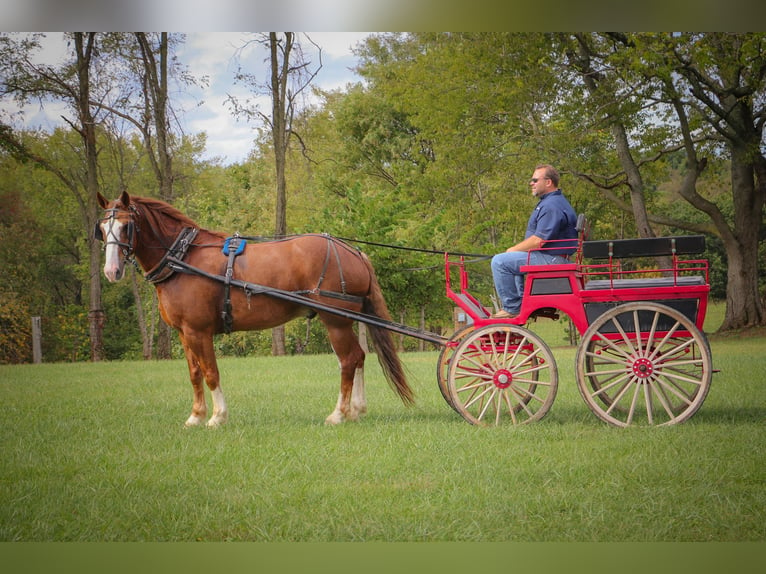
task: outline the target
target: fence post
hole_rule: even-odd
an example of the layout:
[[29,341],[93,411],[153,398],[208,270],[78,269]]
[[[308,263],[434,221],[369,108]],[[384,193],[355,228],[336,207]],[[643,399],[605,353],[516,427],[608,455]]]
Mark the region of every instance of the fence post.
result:
[[41,316],[34,316],[32,319],[32,336],[33,358],[33,363],[38,364],[42,363],[41,338],[42,340],[41,323]]

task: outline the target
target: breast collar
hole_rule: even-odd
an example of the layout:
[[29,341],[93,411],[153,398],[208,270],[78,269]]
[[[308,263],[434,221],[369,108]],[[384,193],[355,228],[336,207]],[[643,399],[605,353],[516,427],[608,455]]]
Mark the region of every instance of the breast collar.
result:
[[144,276],[145,280],[156,285],[170,278],[177,270],[167,265],[170,258],[183,260],[188,250],[197,234],[199,229],[191,227],[184,227],[176,238],[174,242],[157,265]]

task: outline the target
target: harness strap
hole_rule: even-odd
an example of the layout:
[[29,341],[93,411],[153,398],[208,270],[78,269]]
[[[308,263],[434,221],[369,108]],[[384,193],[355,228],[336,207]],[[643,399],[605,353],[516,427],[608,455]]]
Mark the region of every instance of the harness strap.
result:
[[155,285],[164,281],[171,277],[177,270],[167,265],[171,259],[183,260],[187,252],[199,230],[197,228],[185,227],[179,234],[174,242],[157,265],[145,275],[145,280]]
[[336,243],[330,238],[328,240],[331,246],[335,256],[338,269],[341,286],[342,294],[345,295],[346,293],[346,283],[344,277],[339,254]]
[[224,331],[227,335],[233,331],[233,322],[231,298],[231,283],[233,275],[233,267],[235,258],[244,251],[244,240],[237,235],[227,238],[224,253],[228,255],[227,266],[224,278],[224,300],[222,314],[221,314],[224,325]]
[[338,269],[341,286],[342,298],[346,296],[346,284],[343,273],[341,262],[336,243],[332,237],[326,234],[327,242],[327,250],[323,268],[314,292],[322,294],[323,293],[327,293],[320,290],[328,269],[331,253],[334,254]]

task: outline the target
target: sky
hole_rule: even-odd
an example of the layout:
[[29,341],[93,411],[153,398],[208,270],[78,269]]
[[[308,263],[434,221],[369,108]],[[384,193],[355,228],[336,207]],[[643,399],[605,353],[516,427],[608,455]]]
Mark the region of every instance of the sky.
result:
[[[251,72],[260,73],[266,80],[268,51],[264,46],[252,43],[248,49],[242,49],[253,34],[230,32],[191,32],[186,34],[186,42],[176,50],[179,59],[195,77],[208,76],[207,88],[184,87],[184,92],[172,95],[183,112],[180,116],[181,128],[189,135],[207,132],[207,148],[203,158],[220,160],[224,165],[244,161],[252,149],[257,126],[235,118],[226,102],[227,96],[231,94],[241,99],[253,96],[248,87],[235,83],[234,77],[240,65]],[[308,37],[322,49],[322,67],[311,84],[325,90],[339,89],[361,80],[352,70],[357,61],[351,49],[369,34],[364,32],[308,32]],[[27,127],[49,129],[62,124],[61,115],[72,115],[65,105],[47,104],[42,108],[34,102],[25,109],[25,122]],[[60,34],[49,34],[38,60],[54,65],[63,57],[65,46]],[[309,59],[318,64],[318,54],[301,32],[299,39]],[[15,111],[15,103],[0,101],[0,106],[6,113]],[[264,97],[259,99],[263,111],[270,114],[270,101]]]
[[[187,35],[186,45],[179,53],[180,60],[188,64],[192,73],[209,76],[209,88],[203,91],[194,89],[189,94],[200,100],[204,100],[202,107],[189,110],[185,115],[184,129],[189,133],[207,132],[207,158],[220,158],[225,164],[245,160],[252,147],[256,127],[232,116],[230,107],[224,103],[229,93],[243,98],[251,95],[248,88],[234,82],[234,75],[241,64],[249,70],[262,70],[263,74],[267,74],[265,60],[269,56],[264,46],[258,46],[239,54],[239,61],[235,57],[235,52],[252,36],[236,33],[192,33]],[[351,49],[368,34],[355,32],[307,33],[312,41],[322,47],[322,66],[312,84],[324,90],[343,88],[348,84],[360,80],[351,69],[357,64]],[[262,110],[270,114],[270,100],[262,98]],[[304,36],[300,40],[305,48],[311,48]],[[315,52],[308,57],[319,62]]]

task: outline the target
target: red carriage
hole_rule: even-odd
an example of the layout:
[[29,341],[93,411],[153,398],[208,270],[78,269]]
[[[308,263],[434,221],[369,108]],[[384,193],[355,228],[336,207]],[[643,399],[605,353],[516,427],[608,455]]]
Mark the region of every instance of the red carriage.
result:
[[[684,422],[699,409],[709,390],[713,370],[710,349],[702,329],[709,290],[708,261],[683,257],[704,252],[704,235],[604,241],[585,241],[585,219],[580,215],[578,248],[568,265],[527,266],[524,298],[518,318],[499,320],[468,291],[468,278],[464,259],[445,257],[447,294],[469,318],[470,325],[456,332],[444,346],[438,362],[437,375],[441,392],[450,405],[468,421],[475,424],[521,424],[539,420],[550,410],[558,389],[558,368],[550,348],[539,336],[524,326],[530,318],[568,316],[581,338],[576,351],[575,370],[578,388],[588,407],[601,419],[617,427],[636,424],[667,425]],[[628,265],[629,259],[666,257],[671,259],[670,267]]]

